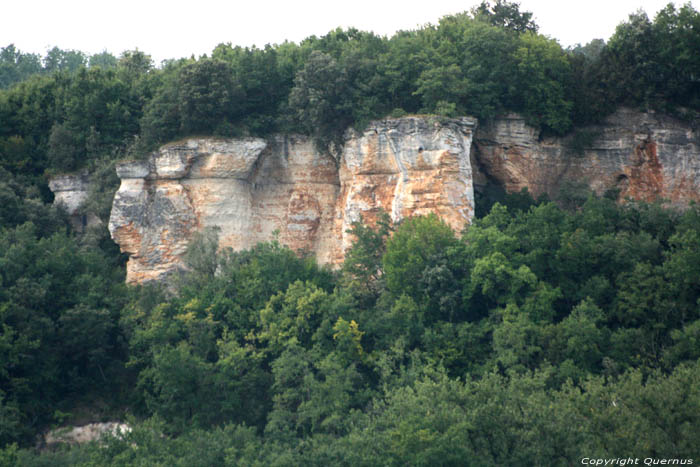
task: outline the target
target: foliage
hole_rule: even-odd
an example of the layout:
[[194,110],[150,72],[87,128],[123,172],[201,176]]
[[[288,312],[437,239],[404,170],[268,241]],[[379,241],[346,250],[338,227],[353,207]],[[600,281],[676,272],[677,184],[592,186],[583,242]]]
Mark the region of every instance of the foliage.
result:
[[700,38],[697,33],[700,22],[700,13],[688,3],[679,8],[670,3],[656,15],[652,22],[641,9],[630,15],[628,21],[621,23],[606,44],[590,43],[587,50],[579,48],[572,57],[576,64],[577,70],[572,90],[580,92],[575,111],[580,117],[574,119],[585,123],[596,118],[596,112],[610,113],[616,105],[624,104],[644,109],[652,108],[686,115],[691,118],[697,113],[700,96],[700,88],[697,83],[697,77],[700,67],[695,51],[700,44]]
[[334,58],[319,51],[313,51],[304,66],[296,76],[294,88],[290,91],[289,106],[295,113],[294,117],[306,131],[311,133],[318,138],[322,148],[335,151],[341,146],[343,133],[352,122],[350,96],[346,94],[347,84],[347,72],[340,67]]
[[[113,269],[98,250],[89,251],[80,247],[73,238],[61,231],[42,237],[31,221],[13,228],[0,231],[0,278],[2,286],[0,290],[1,361],[2,405],[3,418],[10,417],[8,427],[18,423],[14,431],[2,433],[2,442],[24,439],[38,426],[50,421],[55,409],[80,396],[82,392],[94,390],[112,378],[123,378],[122,351],[117,324],[118,314],[123,301],[123,274]],[[112,395],[120,398],[118,391]]]
[[696,205],[681,213],[643,204],[624,204],[590,195],[570,212],[546,200],[509,209],[497,203],[459,237],[436,216],[415,217],[393,226],[384,215],[376,226],[353,225],[356,241],[339,276],[273,242],[240,252],[218,249],[215,232],[205,232],[189,249],[190,270],[182,279],[176,295],[148,287],[121,296],[98,267],[104,260],[93,258],[60,232],[40,237],[29,223],[4,232],[0,350],[2,355],[0,414],[3,418],[3,456],[31,463],[50,460],[6,443],[29,437],[27,415],[49,422],[47,401],[62,402],[82,391],[98,391],[100,381],[114,380],[128,389],[130,409],[142,419],[127,438],[108,440],[106,449],[88,445],[50,454],[52,464],[172,462],[172,453],[208,446],[201,458],[223,463],[300,464],[430,464],[479,459],[478,465],[520,465],[537,458],[541,465],[568,465],[590,451],[610,456],[629,445],[648,456],[695,455],[699,422],[692,408],[698,402],[697,324],[700,320],[698,237],[700,214]]
[[180,120],[180,131],[185,134],[215,133],[221,133],[222,129],[217,127],[222,121],[235,121],[239,110],[238,101],[243,98],[242,91],[231,74],[226,62],[209,59],[203,59],[187,65],[180,70],[178,85],[178,97]]
[[40,72],[42,68],[41,59],[37,54],[23,53],[16,48],[13,43],[9,45],[0,49],[0,89],[6,88],[15,83],[21,81],[31,75]]
[[532,20],[533,13],[529,12],[520,12],[520,7],[518,3],[512,3],[502,0],[496,0],[495,4],[484,1],[478,6],[473,9],[472,13],[476,19],[484,21],[495,26],[499,26],[517,33],[522,33],[527,31],[537,33],[538,27]]
[[622,23],[607,43],[600,39],[564,51],[556,41],[539,34],[531,12],[521,11],[519,4],[500,0],[482,3],[468,12],[445,16],[437,23],[386,38],[353,29],[332,31],[321,37],[311,36],[297,45],[289,42],[260,49],[219,44],[209,57],[171,60],[154,69],[150,57],[140,50],[124,51],[118,59],[106,51],[89,57],[77,51],[52,48],[44,58],[20,52],[11,43],[0,52],[0,87],[10,88],[0,92],[0,115],[6,123],[0,131],[0,158],[7,169],[37,174],[47,169],[73,170],[109,153],[113,158],[128,147],[142,153],[163,142],[191,134],[264,135],[274,132],[299,132],[311,135],[322,149],[339,150],[348,127],[362,128],[369,120],[404,113],[434,113],[447,116],[470,114],[487,121],[508,110],[520,113],[546,133],[566,134],[573,126],[598,122],[620,105],[654,108],[693,117],[700,107],[697,82],[698,12],[690,5],[664,7],[652,22],[641,10]]
[[382,212],[374,229],[363,223],[362,219],[352,224],[352,228],[348,232],[354,236],[354,241],[351,248],[347,251],[343,265],[343,274],[348,285],[356,289],[377,293],[383,288],[384,274],[382,263],[382,259],[386,251],[386,242],[392,230],[391,222],[387,213]]

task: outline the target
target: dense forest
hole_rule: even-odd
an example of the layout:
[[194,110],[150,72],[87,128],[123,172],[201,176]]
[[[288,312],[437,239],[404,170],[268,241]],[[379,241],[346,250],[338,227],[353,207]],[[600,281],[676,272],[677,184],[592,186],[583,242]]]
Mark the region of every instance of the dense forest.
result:
[[[577,126],[597,122],[622,105],[696,120],[700,111],[700,15],[690,4],[664,7],[652,20],[640,10],[619,25],[611,38],[568,49],[540,33],[530,14],[514,3],[499,0],[389,38],[352,29],[259,49],[220,44],[207,56],[167,61],[157,66],[140,50],[92,55],[53,47],[43,58],[8,45],[0,50],[0,466],[11,465],[573,465],[583,457],[700,459],[700,206],[678,210],[659,203],[616,202],[617,193],[593,194],[574,184],[565,186],[557,199],[534,199],[526,193],[504,194],[477,207],[477,220],[456,234],[436,216],[414,217],[393,225],[387,216],[375,226],[354,223],[355,240],[340,271],[319,267],[313,258],[271,241],[241,252],[218,248],[217,231],[204,231],[191,243],[186,256],[189,270],[171,284],[124,285],[125,259],[102,224],[75,233],[64,212],[52,205],[47,176],[86,169],[96,181],[85,209],[106,221],[117,182],[115,161],[144,155],[161,143],[190,135],[238,136],[301,133],[315,137],[319,150],[338,151],[348,127],[360,128],[372,119],[410,114],[473,115],[485,122],[506,111],[517,111],[546,134],[565,134]],[[115,419],[129,421],[131,433],[83,445],[36,450],[38,437],[52,427]]]

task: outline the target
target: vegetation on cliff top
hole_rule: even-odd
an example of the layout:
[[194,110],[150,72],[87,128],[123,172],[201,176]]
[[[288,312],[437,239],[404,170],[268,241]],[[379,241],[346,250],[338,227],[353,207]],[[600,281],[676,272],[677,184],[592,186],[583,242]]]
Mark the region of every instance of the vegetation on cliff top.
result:
[[48,169],[68,171],[84,166],[89,159],[122,155],[130,150],[141,153],[155,145],[189,134],[262,135],[272,132],[299,132],[314,135],[324,147],[339,143],[347,127],[392,114],[419,113],[474,116],[487,120],[505,111],[517,111],[545,131],[563,134],[574,126],[598,121],[620,104],[688,113],[700,110],[700,58],[700,14],[690,5],[665,7],[652,21],[641,11],[631,15],[607,42],[597,39],[584,46],[565,51],[555,40],[539,34],[531,14],[508,2],[500,1],[447,17],[414,31],[401,31],[389,38],[353,29],[332,31],[321,37],[311,36],[299,44],[285,43],[258,49],[219,44],[209,56],[169,61],[154,69],[149,56],[139,51],[126,51],[117,59],[106,52],[90,57],[75,51],[50,50],[44,58],[20,52],[10,45],[0,51],[0,130],[0,165],[11,172],[38,175]]

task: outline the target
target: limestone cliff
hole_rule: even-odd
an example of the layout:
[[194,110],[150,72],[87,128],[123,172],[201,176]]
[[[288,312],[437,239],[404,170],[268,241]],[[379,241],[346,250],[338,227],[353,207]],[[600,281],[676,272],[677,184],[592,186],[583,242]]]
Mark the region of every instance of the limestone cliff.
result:
[[346,231],[361,215],[371,223],[382,208],[396,221],[410,215],[437,212],[453,227],[460,228],[470,221],[474,210],[471,176],[470,151],[474,119],[442,119],[411,117],[373,122],[363,133],[350,133],[339,160],[317,151],[309,139],[297,136],[262,139],[192,139],[164,146],[144,160],[119,164],[117,170],[122,183],[115,196],[109,226],[113,238],[128,255],[127,281],[132,283],[161,279],[181,267],[183,254],[194,232],[210,227],[219,227],[220,244],[239,250],[272,238],[276,230],[281,242],[296,250],[306,250],[314,253],[320,263],[339,263],[351,241]]
[[544,193],[554,197],[563,181],[578,181],[587,183],[589,187],[599,193],[611,188],[618,188],[621,201],[627,198],[648,201],[663,198],[675,204],[686,204],[691,200],[700,201],[700,132],[690,124],[659,114],[620,109],[599,125],[582,128],[564,138],[542,137],[537,129],[529,126],[517,115],[510,115],[481,126],[474,139],[475,147],[473,154],[479,167],[493,183],[501,185],[510,192],[526,188],[535,196]]
[[[628,198],[649,201],[662,198],[680,206],[700,199],[700,132],[693,125],[659,114],[621,109],[599,125],[582,128],[565,137],[545,137],[518,115],[509,115],[481,125],[477,131],[474,118],[444,119],[411,117],[372,122],[363,133],[349,132],[339,159],[318,152],[308,138],[297,136],[233,139],[199,138],[168,144],[141,161],[118,164],[121,187],[115,196],[109,226],[113,238],[130,257],[126,271],[129,283],[163,278],[182,266],[182,256],[194,232],[209,226],[220,228],[221,245],[241,250],[271,239],[276,231],[280,241],[294,249],[311,251],[321,263],[340,264],[353,238],[346,232],[360,216],[372,224],[383,209],[396,221],[409,216],[435,212],[458,230],[471,220],[474,210],[474,190],[494,183],[511,192],[526,188],[536,196],[545,192],[554,198],[564,181],[584,182],[598,193],[617,187],[621,201]],[[57,203],[64,205],[77,225],[81,223],[79,207],[87,197],[89,181],[85,174],[55,177],[49,182]]]
[[352,237],[347,232],[353,223],[362,217],[367,223],[374,223],[380,210],[389,213],[393,222],[414,215],[423,215],[434,211],[455,229],[460,230],[471,220],[474,210],[474,197],[470,157],[471,143],[476,121],[470,118],[443,120],[413,117],[376,122],[369,125],[363,134],[354,134],[346,140],[339,169],[341,188],[336,210],[340,225],[336,230],[336,238],[343,238],[335,258],[341,261],[343,252],[351,245]]
[[120,422],[97,422],[75,427],[64,427],[51,430],[45,434],[37,447],[55,448],[60,444],[81,444],[98,441],[105,436],[113,436],[122,438],[133,430],[128,424]]
[[49,183],[49,187],[54,195],[54,205],[62,207],[66,211],[75,230],[82,231],[88,226],[100,224],[100,219],[93,213],[84,213],[80,211],[89,196],[90,184],[89,174],[85,172],[77,174],[69,174],[57,175],[50,178]]

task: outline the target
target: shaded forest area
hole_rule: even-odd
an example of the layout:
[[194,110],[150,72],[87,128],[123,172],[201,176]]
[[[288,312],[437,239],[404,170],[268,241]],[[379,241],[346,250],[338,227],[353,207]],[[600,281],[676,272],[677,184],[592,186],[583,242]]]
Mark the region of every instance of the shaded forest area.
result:
[[[690,5],[664,8],[652,21],[642,11],[631,15],[607,42],[599,40],[568,50],[538,32],[531,15],[512,3],[498,1],[389,38],[355,30],[337,30],[305,41],[250,49],[221,44],[209,56],[169,61],[155,68],[147,54],[138,51],[90,56],[54,48],[43,58],[7,47],[0,50],[0,326],[0,465],[572,465],[584,457],[699,458],[700,420],[700,209],[696,204],[681,212],[655,204],[615,202],[616,193],[597,196],[567,186],[556,200],[533,199],[526,193],[505,195],[493,206],[478,206],[479,218],[459,236],[435,216],[410,218],[395,226],[386,219],[373,228],[357,223],[353,228],[356,239],[341,270],[331,271],[273,241],[242,252],[217,249],[216,231],[203,232],[189,247],[187,259],[190,269],[173,287],[124,285],[124,259],[102,225],[74,233],[64,213],[50,204],[46,175],[88,169],[96,181],[85,209],[107,219],[117,180],[113,167],[115,160],[142,155],[162,142],[190,135],[237,136],[292,132],[314,135],[320,148],[334,151],[348,126],[360,127],[371,119],[408,114],[473,115],[485,121],[505,111],[517,111],[548,134],[564,134],[575,126],[598,121],[622,104],[696,119],[700,106],[700,16]],[[133,432],[97,443],[36,452],[37,436],[52,426],[110,419],[129,420]]]

